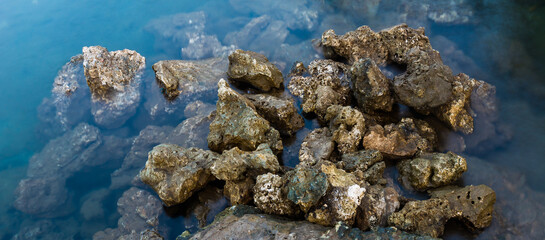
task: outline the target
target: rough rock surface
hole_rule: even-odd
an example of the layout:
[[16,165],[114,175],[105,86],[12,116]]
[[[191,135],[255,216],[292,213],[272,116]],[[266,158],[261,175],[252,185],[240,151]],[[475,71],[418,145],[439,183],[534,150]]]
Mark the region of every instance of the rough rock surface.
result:
[[250,203],[253,199],[253,187],[255,184],[255,180],[251,178],[247,178],[237,181],[226,181],[226,183],[223,190],[224,194],[229,200],[232,206],[233,205],[246,204]]
[[274,64],[270,63],[268,59],[263,55],[255,52],[237,49],[236,51],[229,55],[229,65],[227,73],[230,79],[234,81],[249,84],[256,88],[266,92],[272,89],[279,89],[283,83],[283,78],[282,74]]
[[283,135],[291,136],[298,130],[305,126],[303,116],[299,115],[293,101],[275,97],[273,96],[262,94],[245,95],[245,97],[253,103],[258,113],[270,122],[271,125]]
[[425,34],[424,28],[413,29],[406,24],[402,24],[380,31],[379,33],[388,52],[388,60],[401,64],[410,64],[407,58],[407,52],[414,48],[418,49],[427,50],[432,49],[428,38]]
[[371,184],[384,183],[383,175],[386,165],[380,152],[376,150],[362,150],[352,153],[342,154],[342,161],[337,163],[337,167],[355,175],[359,179]]
[[157,146],[149,153],[149,157],[144,169],[140,173],[140,177],[142,181],[152,187],[159,196],[166,206],[170,206],[183,203],[187,199],[195,192],[204,187],[210,181],[214,179],[209,168],[212,163],[220,158],[219,154],[213,152],[195,148],[184,148],[170,144],[162,144]]
[[324,119],[329,122],[329,127],[332,133],[332,140],[336,142],[340,153],[346,153],[355,152],[359,146],[365,132],[365,120],[363,114],[358,110],[348,106],[333,105],[328,108]]
[[400,197],[396,190],[391,187],[382,187],[377,185],[373,185],[366,188],[366,192],[359,206],[355,224],[360,230],[365,231],[369,229],[374,229],[378,227],[382,227],[387,226],[389,216],[400,208],[400,204],[399,199]]
[[267,144],[260,144],[255,151],[249,152],[243,151],[236,147],[229,150],[226,150],[222,153],[221,158],[212,163],[210,169],[213,175],[218,179],[228,181],[242,180],[247,177],[256,178],[257,176],[268,172],[275,173],[280,170],[280,165],[276,156],[272,151]]
[[327,108],[333,105],[347,105],[350,103],[351,95],[350,82],[347,76],[349,71],[348,65],[330,60],[315,60],[310,63],[308,68],[311,76],[306,77],[298,75],[291,77],[288,88],[293,95],[301,97],[303,100],[302,108],[305,113],[314,113],[323,118],[326,114]]
[[470,79],[467,75],[460,73],[454,77],[452,82],[453,98],[452,100],[433,111],[435,115],[455,131],[460,131],[466,134],[472,133],[474,128],[473,119],[470,113],[470,99],[473,88],[472,84],[472,80],[475,81],[474,79]]
[[388,223],[404,231],[412,232],[421,235],[425,235],[433,237],[440,237],[443,233],[445,224],[453,215],[453,213],[449,206],[449,202],[444,199],[430,199],[428,200],[408,202],[399,212],[392,213],[388,219]]
[[397,167],[400,174],[400,180],[404,186],[410,189],[411,187],[419,191],[423,191],[430,188],[435,188],[448,185],[459,179],[464,172],[467,171],[466,159],[451,152],[445,154],[441,153],[425,153],[412,160],[404,160],[399,163]]
[[70,197],[65,187],[65,179],[62,179],[54,177],[48,178],[28,178],[20,181],[15,191],[15,196],[14,207],[19,210],[26,213],[42,217],[53,217],[64,216],[73,211],[72,207],[69,203]]
[[391,158],[397,158],[410,157],[419,152],[431,152],[435,147],[437,139],[435,132],[426,122],[410,118],[404,118],[397,124],[389,124],[385,126],[375,125],[369,127],[363,139],[363,146],[367,149],[378,150],[385,156]]
[[221,79],[218,84],[218,94],[217,111],[215,119],[210,125],[210,133],[208,136],[208,145],[210,149],[219,152],[236,147],[246,151],[253,151],[262,143],[267,143],[275,153],[282,151],[283,148],[279,132],[270,126],[269,122],[261,117],[256,111],[252,103],[243,96],[231,89],[225,80]]
[[379,110],[388,112],[391,111],[394,100],[390,92],[390,81],[381,71],[377,65],[372,59],[365,58],[359,60],[352,65],[350,79],[351,77],[352,89],[355,97],[359,106],[367,112]]
[[382,39],[380,34],[376,33],[367,26],[362,26],[354,31],[349,32],[341,36],[336,35],[334,30],[329,30],[323,33],[321,40],[321,45],[322,45],[325,57],[335,59],[340,57],[346,59],[351,64],[363,58],[370,58],[378,64],[381,65],[385,64],[388,58],[388,49]]
[[331,156],[335,148],[335,144],[332,138],[332,134],[328,128],[318,128],[309,133],[304,139],[301,145],[299,152],[299,165],[308,167],[312,166],[321,161],[328,160]]
[[225,75],[228,65],[226,58],[213,58],[199,61],[173,60],[160,61],[154,64],[152,68],[155,72],[157,82],[160,86],[165,97],[170,100],[177,98],[181,94],[185,98],[198,95],[215,90],[218,80],[226,76]]
[[268,174],[261,175],[257,177],[255,185],[253,189],[254,195],[254,202],[258,208],[265,212],[269,214],[284,215],[296,215],[299,211],[297,205],[292,201],[287,198],[287,180],[280,176],[270,173],[266,173]]
[[491,188],[485,185],[481,185],[475,186],[471,185],[463,188],[449,188],[439,189],[432,191],[432,197],[441,198],[448,200],[451,209],[455,212],[455,216],[461,220],[468,226],[473,229],[481,229],[487,227],[491,224],[493,211],[496,200],[496,194]]
[[123,193],[123,196],[117,201],[117,210],[121,216],[118,221],[118,227],[114,229],[109,228],[94,234],[93,239],[158,239],[163,239],[157,231],[159,224],[159,217],[163,211],[161,201],[148,192],[137,188],[133,187]]
[[107,128],[115,128],[120,126],[135,113],[140,100],[140,93],[139,88],[142,74],[145,67],[145,58],[136,52],[128,49],[109,52],[107,49],[100,46],[94,46],[90,47],[83,47],[83,59],[84,72],[87,82],[92,94],[92,100],[91,110],[96,123]]
[[308,212],[312,206],[316,205],[325,194],[328,189],[329,185],[325,174],[321,173],[314,169],[308,168],[296,168],[295,170],[287,173],[285,177],[289,180],[287,184],[288,192],[287,197],[293,202],[299,205],[304,212]]

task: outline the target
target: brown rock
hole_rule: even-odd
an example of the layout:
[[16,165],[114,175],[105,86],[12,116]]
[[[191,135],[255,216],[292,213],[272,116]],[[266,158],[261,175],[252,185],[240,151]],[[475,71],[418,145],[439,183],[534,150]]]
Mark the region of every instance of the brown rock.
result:
[[265,212],[269,214],[286,215],[294,215],[298,214],[299,210],[296,204],[287,198],[287,187],[286,189],[287,180],[277,175],[270,173],[266,173],[268,174],[261,175],[257,177],[255,185],[253,189],[254,193],[254,202],[258,208]]
[[245,95],[254,105],[258,113],[270,122],[273,127],[278,130],[283,135],[291,136],[298,130],[304,127],[304,120],[302,116],[298,114],[297,110],[294,104],[293,100],[288,100],[268,95],[262,94],[255,94],[251,95]]
[[440,153],[426,153],[422,154],[417,158],[410,160],[404,160],[399,163],[397,167],[400,174],[400,180],[404,186],[410,189],[411,187],[419,191],[423,191],[430,188],[435,188],[448,185],[459,179],[464,172],[467,171],[467,166],[465,158],[450,152],[446,154]]
[[356,151],[365,132],[365,120],[361,112],[349,106],[332,105],[328,108],[324,119],[329,122],[329,127],[332,132],[332,140],[336,142],[338,148],[341,153],[347,153]]
[[387,226],[388,219],[391,214],[398,210],[400,206],[399,195],[395,189],[391,187],[384,187],[373,185],[368,187],[359,207],[356,219],[356,225],[360,230],[365,231],[369,229],[374,229],[378,227],[382,227]]
[[301,147],[299,153],[299,165],[308,167],[312,166],[321,161],[329,160],[335,148],[335,144],[332,138],[332,134],[328,128],[318,128],[309,133],[302,142]]
[[256,182],[251,178],[247,178],[237,181],[226,181],[224,188],[224,194],[230,201],[231,205],[248,204],[253,200],[253,188]]
[[386,63],[388,56],[388,49],[380,34],[376,33],[367,26],[362,26],[354,31],[346,33],[345,35],[339,36],[335,34],[335,31],[329,30],[323,33],[321,41],[325,57],[334,59],[341,57],[348,60],[349,63],[354,63],[360,59],[369,58],[373,60],[378,64],[382,65]]
[[229,55],[229,67],[227,73],[230,79],[234,80],[234,81],[247,83],[263,91],[269,91],[274,88],[280,88],[283,83],[283,76],[279,69],[271,63],[269,61],[264,55],[250,51],[244,51],[239,49]]
[[449,206],[449,201],[442,199],[430,199],[428,200],[408,202],[401,211],[391,214],[388,220],[388,223],[404,231],[412,232],[421,235],[427,235],[433,237],[440,237],[443,233],[445,224],[453,215],[453,213]]
[[390,92],[390,80],[383,74],[374,61],[368,58],[364,58],[359,60],[352,65],[351,70],[351,75],[352,89],[359,106],[367,112],[372,112],[378,110],[390,112],[391,111],[394,100]]

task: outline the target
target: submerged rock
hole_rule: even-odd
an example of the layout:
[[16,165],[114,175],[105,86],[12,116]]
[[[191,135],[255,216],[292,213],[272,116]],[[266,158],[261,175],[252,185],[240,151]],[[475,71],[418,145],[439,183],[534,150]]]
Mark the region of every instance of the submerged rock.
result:
[[495,192],[489,187],[485,185],[481,185],[475,186],[471,185],[463,188],[449,188],[439,189],[432,191],[432,197],[445,199],[448,200],[450,207],[455,213],[455,217],[459,218],[463,222],[472,229],[481,229],[489,226],[492,221],[492,215],[496,198]]
[[390,92],[389,80],[381,71],[375,62],[367,57],[359,60],[352,65],[351,70],[351,75],[352,89],[359,106],[367,112],[376,110],[389,112],[391,111],[394,100]]
[[182,203],[187,199],[195,192],[202,188],[210,181],[214,179],[210,171],[210,165],[221,157],[219,154],[213,152],[195,148],[183,148],[175,145],[167,144],[156,145],[150,153],[144,169],[140,173],[140,177],[142,181],[152,187],[167,207]]
[[[272,19],[269,15],[263,15],[252,19],[241,29],[235,32],[231,32],[226,35],[223,42],[235,46],[240,49],[246,49],[257,52],[262,52],[267,50],[265,49],[270,49],[270,46],[279,46],[283,44],[289,33],[289,31],[284,21]],[[273,52],[266,52],[269,56]],[[248,3],[243,4],[248,6]]]
[[283,148],[279,132],[270,126],[269,122],[261,117],[256,111],[252,103],[243,96],[231,89],[225,80],[221,79],[218,84],[218,97],[216,118],[210,125],[210,133],[208,136],[208,145],[210,149],[219,152],[236,147],[246,151],[254,151],[261,143],[267,143],[275,153],[282,151]]
[[301,145],[299,152],[299,165],[304,167],[308,167],[312,166],[321,161],[329,160],[335,148],[335,144],[332,139],[332,135],[331,131],[327,128],[317,128],[308,134],[304,139]]
[[400,181],[407,187],[411,187],[419,191],[423,191],[430,188],[436,188],[450,184],[459,179],[464,172],[467,171],[467,166],[465,158],[450,152],[446,154],[438,153],[425,153],[414,159],[410,160],[404,160],[399,163],[397,167],[400,174]]
[[392,213],[387,222],[399,229],[421,235],[425,235],[433,237],[440,237],[443,233],[445,224],[453,215],[453,213],[449,206],[449,202],[444,199],[430,199],[428,200],[408,202],[399,212]]
[[291,136],[298,130],[304,127],[304,120],[302,116],[298,114],[293,101],[283,99],[268,95],[262,94],[255,94],[251,95],[245,95],[254,105],[258,113],[270,122],[273,127],[279,131],[282,135]]
[[378,227],[383,227],[387,226],[389,216],[400,208],[400,204],[399,200],[400,196],[394,188],[390,187],[382,187],[377,185],[373,185],[366,188],[366,192],[359,206],[355,224],[360,230],[365,231],[369,229],[374,229]]
[[340,153],[347,153],[356,151],[365,132],[365,120],[363,114],[358,110],[348,106],[333,105],[328,108],[324,119],[329,122],[329,127],[332,132],[332,140],[336,142]]
[[264,55],[250,51],[245,51],[238,49],[229,55],[229,67],[227,73],[230,79],[234,81],[249,84],[263,91],[269,91],[274,88],[279,89],[283,83],[283,78],[282,74],[278,68],[270,62]]
[[70,199],[68,191],[65,187],[65,179],[54,177],[47,178],[28,178],[20,181],[15,191],[15,200],[13,206],[17,209],[25,213],[35,215],[41,217],[53,218],[54,217],[65,216],[74,210],[69,201]]
[[210,59],[197,61],[173,60],[159,61],[153,65],[153,69],[155,72],[157,82],[161,86],[164,97],[170,100],[177,98],[181,94],[183,98],[189,98],[192,96],[196,96],[216,89],[217,83],[225,74],[228,64],[226,58],[212,58]]
[[298,214],[299,210],[296,204],[292,201],[288,199],[287,194],[287,180],[280,176],[271,173],[267,173],[257,177],[255,185],[253,189],[254,195],[253,199],[256,206],[263,211],[269,214],[284,215],[292,216]]

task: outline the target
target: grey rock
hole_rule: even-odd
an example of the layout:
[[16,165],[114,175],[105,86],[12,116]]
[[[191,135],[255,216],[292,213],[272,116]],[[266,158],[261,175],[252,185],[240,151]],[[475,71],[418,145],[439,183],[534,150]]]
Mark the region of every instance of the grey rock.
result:
[[361,59],[354,63],[351,68],[351,77],[352,89],[359,106],[367,112],[372,112],[377,110],[391,112],[394,100],[390,92],[390,80],[383,74],[374,61],[368,58],[364,59]]
[[[223,41],[227,44],[233,45],[240,49],[246,49],[257,52],[262,52],[270,46],[279,46],[284,43],[285,40],[289,33],[287,26],[283,21],[273,19],[267,15],[263,15],[252,19],[240,31],[228,33]],[[270,55],[271,51],[266,53]]]
[[380,152],[376,150],[362,150],[352,153],[347,153],[342,155],[342,161],[337,163],[337,167],[354,174],[358,178],[362,180],[371,184],[383,183],[384,181],[383,176],[386,165]]
[[383,227],[387,226],[389,216],[398,210],[400,206],[399,200],[400,196],[394,188],[390,187],[382,187],[377,185],[373,185],[366,188],[366,192],[359,206],[355,224],[360,230],[365,231],[369,229],[374,229],[378,227]]
[[264,94],[253,94],[244,96],[254,104],[258,113],[270,122],[273,127],[279,131],[282,135],[291,136],[298,130],[304,127],[304,120],[302,116],[298,114],[298,113],[293,100],[288,100]]
[[335,148],[335,144],[332,138],[332,134],[328,128],[318,128],[309,133],[305,138],[302,143],[299,152],[299,165],[308,167],[312,166],[321,161],[329,160]]
[[314,169],[310,168],[296,168],[296,169],[287,173],[285,177],[289,180],[287,184],[288,193],[287,197],[293,202],[297,204],[301,207],[302,211],[307,212],[315,205],[319,202],[321,197],[323,197],[328,189],[329,185],[325,174],[321,173]]
[[53,177],[47,178],[28,178],[20,181],[15,191],[15,196],[14,207],[23,212],[41,217],[52,218],[54,217],[65,216],[69,214],[74,210],[69,201],[70,199],[69,194],[65,187],[65,179]]
[[229,67],[227,73],[230,79],[234,81],[249,84],[263,91],[269,91],[274,88],[279,89],[283,83],[283,76],[276,66],[269,62],[269,61],[264,55],[254,52],[238,49],[229,55]]

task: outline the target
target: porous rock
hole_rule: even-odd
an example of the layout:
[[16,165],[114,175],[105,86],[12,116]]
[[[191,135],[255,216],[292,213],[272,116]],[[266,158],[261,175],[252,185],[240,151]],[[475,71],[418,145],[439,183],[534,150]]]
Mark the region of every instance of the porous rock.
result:
[[304,127],[304,120],[302,116],[298,114],[293,101],[275,97],[270,95],[260,94],[254,94],[250,95],[245,95],[254,105],[256,107],[256,111],[262,116],[269,121],[272,126],[276,129],[283,135],[291,136],[298,130]]
[[253,200],[253,188],[255,184],[255,180],[251,178],[244,178],[246,179],[235,181],[226,181],[223,192],[226,197],[230,200],[231,205],[248,204]]
[[253,189],[254,195],[254,202],[258,208],[265,212],[269,214],[286,215],[296,215],[299,211],[297,205],[292,201],[287,198],[287,180],[280,176],[271,173],[267,173],[257,177],[255,185]]
[[433,199],[409,202],[398,212],[392,213],[387,222],[399,229],[421,235],[425,235],[433,237],[440,237],[443,233],[445,224],[453,215],[453,213],[449,206],[449,202],[444,199],[438,199]]
[[335,144],[332,138],[332,134],[330,130],[326,128],[319,128],[315,129],[306,136],[303,141],[300,148],[299,153],[299,165],[308,167],[312,166],[321,161],[329,160],[335,148]]
[[329,30],[323,33],[321,40],[321,44],[324,52],[324,56],[327,58],[335,59],[340,57],[346,59],[350,63],[354,63],[363,58],[370,58],[378,64],[381,65],[385,64],[388,58],[388,49],[384,42],[383,42],[381,34],[376,33],[367,26],[362,26],[354,31],[348,32],[343,36],[336,35],[334,30]]
[[217,111],[215,119],[210,125],[210,133],[208,136],[208,145],[211,150],[219,152],[237,147],[245,151],[253,151],[262,143],[267,143],[274,152],[280,152],[283,148],[279,132],[270,126],[269,122],[260,116],[256,111],[252,103],[243,96],[231,89],[225,80],[221,79],[218,84],[218,94]]
[[184,148],[170,144],[162,144],[155,147],[150,151],[148,159],[144,168],[140,173],[141,181],[152,187],[159,196],[165,205],[170,206],[183,203],[187,199],[195,192],[204,187],[210,181],[214,179],[209,169],[211,164],[219,159],[220,155],[216,153],[196,148]]
[[400,24],[392,27],[388,29],[383,30],[378,33],[381,37],[383,41],[384,45],[387,50],[389,60],[399,64],[410,64],[410,61],[406,57],[406,53],[410,50],[414,48],[425,50],[432,49],[431,45],[428,38],[425,34],[424,28],[420,28],[416,29],[410,27],[406,24]]
[[351,68],[351,80],[353,92],[359,106],[366,111],[371,112],[377,110],[391,112],[394,100],[390,92],[390,81],[381,71],[375,62],[371,59],[367,58],[363,58],[354,63]]
[[404,160],[399,163],[397,167],[400,173],[400,179],[404,186],[409,188],[411,187],[419,191],[423,191],[430,188],[436,188],[450,184],[459,179],[464,172],[467,171],[466,159],[451,152],[445,154],[441,153],[424,153],[414,159]]
[[376,184],[383,181],[383,175],[386,165],[380,152],[376,150],[362,150],[352,153],[347,153],[342,155],[342,160],[337,163],[337,167],[355,175],[359,179],[372,184]]
[[328,108],[324,119],[329,122],[329,127],[332,132],[332,140],[336,142],[338,148],[341,153],[347,153],[356,151],[365,132],[365,120],[363,114],[358,110],[348,106],[333,105]]
[[359,206],[355,224],[360,230],[365,231],[369,229],[374,229],[378,227],[382,227],[387,226],[389,216],[400,208],[400,204],[399,200],[400,196],[394,188],[390,187],[384,187],[376,185],[373,185],[366,188],[366,192]]
[[249,152],[243,151],[236,147],[223,152],[220,159],[212,163],[210,170],[217,179],[229,181],[241,180],[247,177],[255,178],[259,175],[269,172],[275,173],[280,170],[280,165],[276,156],[272,151],[267,144],[260,144],[255,151]]
[[269,91],[274,88],[279,89],[283,83],[283,78],[282,74],[278,68],[270,62],[264,55],[250,51],[245,51],[238,49],[229,55],[229,67],[227,73],[230,79],[237,82],[241,82],[249,84],[263,91]]
[[287,173],[285,177],[289,180],[287,184],[288,192],[287,198],[299,205],[304,212],[308,212],[312,206],[316,205],[325,194],[328,189],[329,185],[325,174],[319,172],[315,169],[309,168],[296,168],[296,169]]

